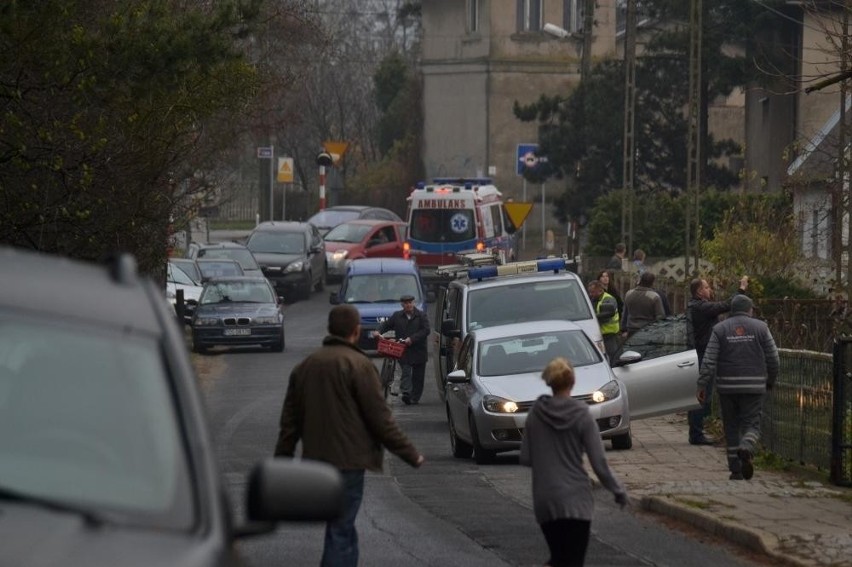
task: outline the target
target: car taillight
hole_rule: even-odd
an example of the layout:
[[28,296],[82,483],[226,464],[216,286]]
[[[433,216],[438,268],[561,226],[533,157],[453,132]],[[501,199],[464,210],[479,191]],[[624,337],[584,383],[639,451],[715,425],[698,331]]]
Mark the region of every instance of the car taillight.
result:
[[410,243],[406,241],[406,242],[403,243],[403,258],[407,260],[408,259],[410,259]]

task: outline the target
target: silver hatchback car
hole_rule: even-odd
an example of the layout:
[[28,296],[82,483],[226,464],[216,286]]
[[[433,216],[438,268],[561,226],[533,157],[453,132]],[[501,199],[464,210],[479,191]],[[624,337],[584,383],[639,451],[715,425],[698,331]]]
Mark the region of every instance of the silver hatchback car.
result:
[[474,457],[479,464],[491,462],[496,453],[520,449],[527,413],[539,396],[550,393],[540,374],[549,361],[558,356],[567,358],[575,368],[577,379],[571,395],[586,402],[601,431],[602,438],[611,440],[614,449],[628,449],[632,447],[630,420],[698,408],[695,397],[698,363],[694,350],[646,361],[636,352],[624,352],[612,369],[580,326],[568,321],[538,321],[491,327],[472,331],[464,338],[456,367],[447,377],[446,405],[453,455],[460,458]]

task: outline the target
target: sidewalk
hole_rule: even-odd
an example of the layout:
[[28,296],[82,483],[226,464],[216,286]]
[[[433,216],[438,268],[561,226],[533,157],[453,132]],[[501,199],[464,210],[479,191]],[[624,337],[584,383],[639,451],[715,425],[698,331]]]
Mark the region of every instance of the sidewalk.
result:
[[686,415],[680,414],[632,422],[633,449],[625,451],[606,451],[610,464],[626,487],[633,506],[670,517],[769,556],[780,564],[798,566],[829,566],[852,565],[852,489],[805,480],[791,473],[761,470],[757,464],[753,480],[747,481],[730,481],[723,446],[693,446],[688,444]]

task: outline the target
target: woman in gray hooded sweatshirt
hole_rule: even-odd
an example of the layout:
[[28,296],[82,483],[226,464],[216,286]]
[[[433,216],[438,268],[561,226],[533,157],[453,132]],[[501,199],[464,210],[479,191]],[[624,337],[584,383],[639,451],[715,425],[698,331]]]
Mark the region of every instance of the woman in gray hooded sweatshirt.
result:
[[625,490],[613,474],[608,465],[599,431],[586,403],[573,399],[571,393],[575,380],[574,368],[567,359],[559,357],[551,361],[543,371],[542,377],[553,392],[553,396],[543,395],[538,399],[527,417],[520,455],[520,464],[532,467],[532,484],[534,511],[550,550],[549,567],[583,566],[587,547],[594,504],[591,483],[583,463],[583,453],[587,454],[593,469],[602,484],[615,495],[615,501],[622,507],[628,502]]

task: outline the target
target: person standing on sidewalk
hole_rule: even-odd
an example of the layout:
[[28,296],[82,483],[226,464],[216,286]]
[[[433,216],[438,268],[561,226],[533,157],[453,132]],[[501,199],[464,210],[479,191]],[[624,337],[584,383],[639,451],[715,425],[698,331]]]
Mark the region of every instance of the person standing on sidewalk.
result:
[[649,323],[665,318],[665,312],[660,294],[654,289],[655,273],[646,270],[639,278],[638,285],[627,292],[624,299],[624,310],[621,316],[621,329],[625,338],[631,335]]
[[780,365],[778,350],[766,323],[752,317],[753,302],[747,295],[736,295],[731,301],[731,316],[713,327],[701,367],[697,395],[698,401],[703,404],[706,399],[707,385],[715,382],[719,398],[726,443],[727,460],[732,480],[751,479],[753,475],[753,458],[760,436],[760,421],[764,397],[776,381]]
[[620,271],[624,269],[624,262],[627,250],[626,245],[620,241],[615,246],[613,255],[607,263],[606,268],[608,270]]
[[427,315],[415,307],[413,295],[404,295],[400,298],[402,309],[393,313],[372,335],[376,337],[390,330],[394,331],[397,340],[402,340],[406,345],[405,351],[399,361],[401,368],[400,389],[402,402],[407,404],[418,404],[424,389],[425,368],[428,358],[428,340],[431,330]]
[[[712,288],[705,278],[692,279],[690,286],[691,299],[688,303],[686,312],[687,328],[687,342],[689,347],[696,349],[699,365],[701,365],[713,327],[718,321],[719,316],[730,311],[731,307],[731,301],[712,301],[714,293]],[[712,382],[706,385],[705,398],[701,408],[688,412],[688,422],[689,426],[688,437],[689,443],[693,445],[714,445],[714,440],[707,437],[704,431],[704,421],[710,412],[713,391]],[[743,276],[740,280],[737,294],[745,294],[748,286],[748,276]]]
[[594,504],[590,479],[584,465],[584,452],[588,457],[592,468],[604,487],[614,493],[616,502],[623,508],[628,502],[626,491],[614,475],[608,465],[598,427],[585,402],[573,399],[570,394],[576,380],[574,368],[566,358],[557,357],[548,363],[541,376],[551,389],[554,395],[542,395],[534,404],[527,418],[520,453],[520,464],[532,467],[533,510],[549,547],[550,557],[546,564],[552,567],[583,566],[587,547]]
[[623,301],[616,288],[615,282],[613,280],[613,275],[610,271],[605,269],[598,272],[597,280],[600,281],[603,286],[604,291],[616,299],[619,314],[623,313]]
[[383,446],[414,467],[420,467],[425,460],[397,425],[381,391],[379,375],[375,365],[356,345],[361,332],[359,311],[351,305],[338,305],[331,309],[328,318],[328,333],[320,349],[311,354],[295,367],[291,374],[281,414],[279,435],[274,452],[275,456],[294,457],[297,444],[301,440],[303,458],[327,462],[341,470],[344,486],[344,510],[339,518],[327,523],[321,565],[325,567],[354,567],[358,565],[359,549],[355,522],[363,496],[365,469],[381,472],[383,465]]
[[614,363],[616,355],[620,346],[620,334],[619,315],[617,302],[615,298],[604,290],[603,284],[598,280],[594,280],[588,283],[588,292],[593,304],[601,331],[606,351],[610,364]]

